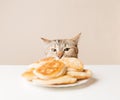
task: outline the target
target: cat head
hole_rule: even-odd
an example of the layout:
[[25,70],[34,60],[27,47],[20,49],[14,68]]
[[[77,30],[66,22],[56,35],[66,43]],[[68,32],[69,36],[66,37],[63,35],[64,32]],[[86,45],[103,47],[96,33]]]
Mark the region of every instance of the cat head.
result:
[[47,44],[46,53],[47,57],[52,57],[59,58],[59,59],[63,57],[73,57],[77,58],[78,54],[78,43],[81,33],[80,33],[74,37],[70,39],[59,39],[51,40],[44,38],[40,38]]

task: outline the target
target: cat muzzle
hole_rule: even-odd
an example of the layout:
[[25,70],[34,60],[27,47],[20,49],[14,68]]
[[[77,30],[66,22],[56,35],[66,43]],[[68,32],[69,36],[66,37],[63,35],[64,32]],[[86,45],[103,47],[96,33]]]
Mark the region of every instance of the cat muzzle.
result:
[[64,55],[64,52],[59,52],[58,51],[57,56],[59,59],[63,57],[62,56]]

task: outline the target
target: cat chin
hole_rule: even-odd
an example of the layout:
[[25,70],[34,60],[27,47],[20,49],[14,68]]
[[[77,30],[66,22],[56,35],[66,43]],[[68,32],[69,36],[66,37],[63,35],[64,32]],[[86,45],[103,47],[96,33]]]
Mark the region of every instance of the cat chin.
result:
[[57,60],[61,59],[59,57],[55,57],[56,61]]
[[53,57],[57,60],[64,58],[66,57],[60,57],[62,58],[57,57]]
[[[50,56],[52,57],[56,60],[62,59],[56,56]],[[49,56],[48,56],[46,57],[51,57]]]
[[[63,56],[60,58],[56,56],[46,56],[48,57],[52,57],[56,60],[61,60],[59,59],[66,58],[67,57],[68,58],[67,56]],[[77,58],[76,56],[75,58]]]

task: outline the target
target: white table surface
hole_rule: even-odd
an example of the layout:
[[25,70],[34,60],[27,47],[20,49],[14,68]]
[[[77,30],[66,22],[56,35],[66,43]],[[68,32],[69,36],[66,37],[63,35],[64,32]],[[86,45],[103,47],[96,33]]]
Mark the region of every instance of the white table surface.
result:
[[91,78],[91,80],[86,83],[82,85],[73,87],[65,88],[51,88],[39,87],[31,85],[22,80],[21,73],[23,73],[27,68],[27,66],[25,65],[1,65],[0,68],[0,100],[120,100],[120,65],[85,65],[85,68],[88,68],[92,70],[93,72],[93,78]]

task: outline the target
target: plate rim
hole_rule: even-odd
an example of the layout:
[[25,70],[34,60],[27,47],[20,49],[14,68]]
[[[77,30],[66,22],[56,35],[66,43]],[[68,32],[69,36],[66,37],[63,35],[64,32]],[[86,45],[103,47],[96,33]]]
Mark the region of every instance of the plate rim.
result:
[[91,78],[87,78],[89,79],[79,80],[75,83],[71,84],[66,84],[62,85],[64,84],[60,85],[56,85],[46,84],[40,84],[36,83],[33,79],[33,81],[28,81],[27,79],[28,83],[30,83],[32,85],[40,87],[44,87],[57,88],[65,88],[69,87],[78,86],[88,82]]

